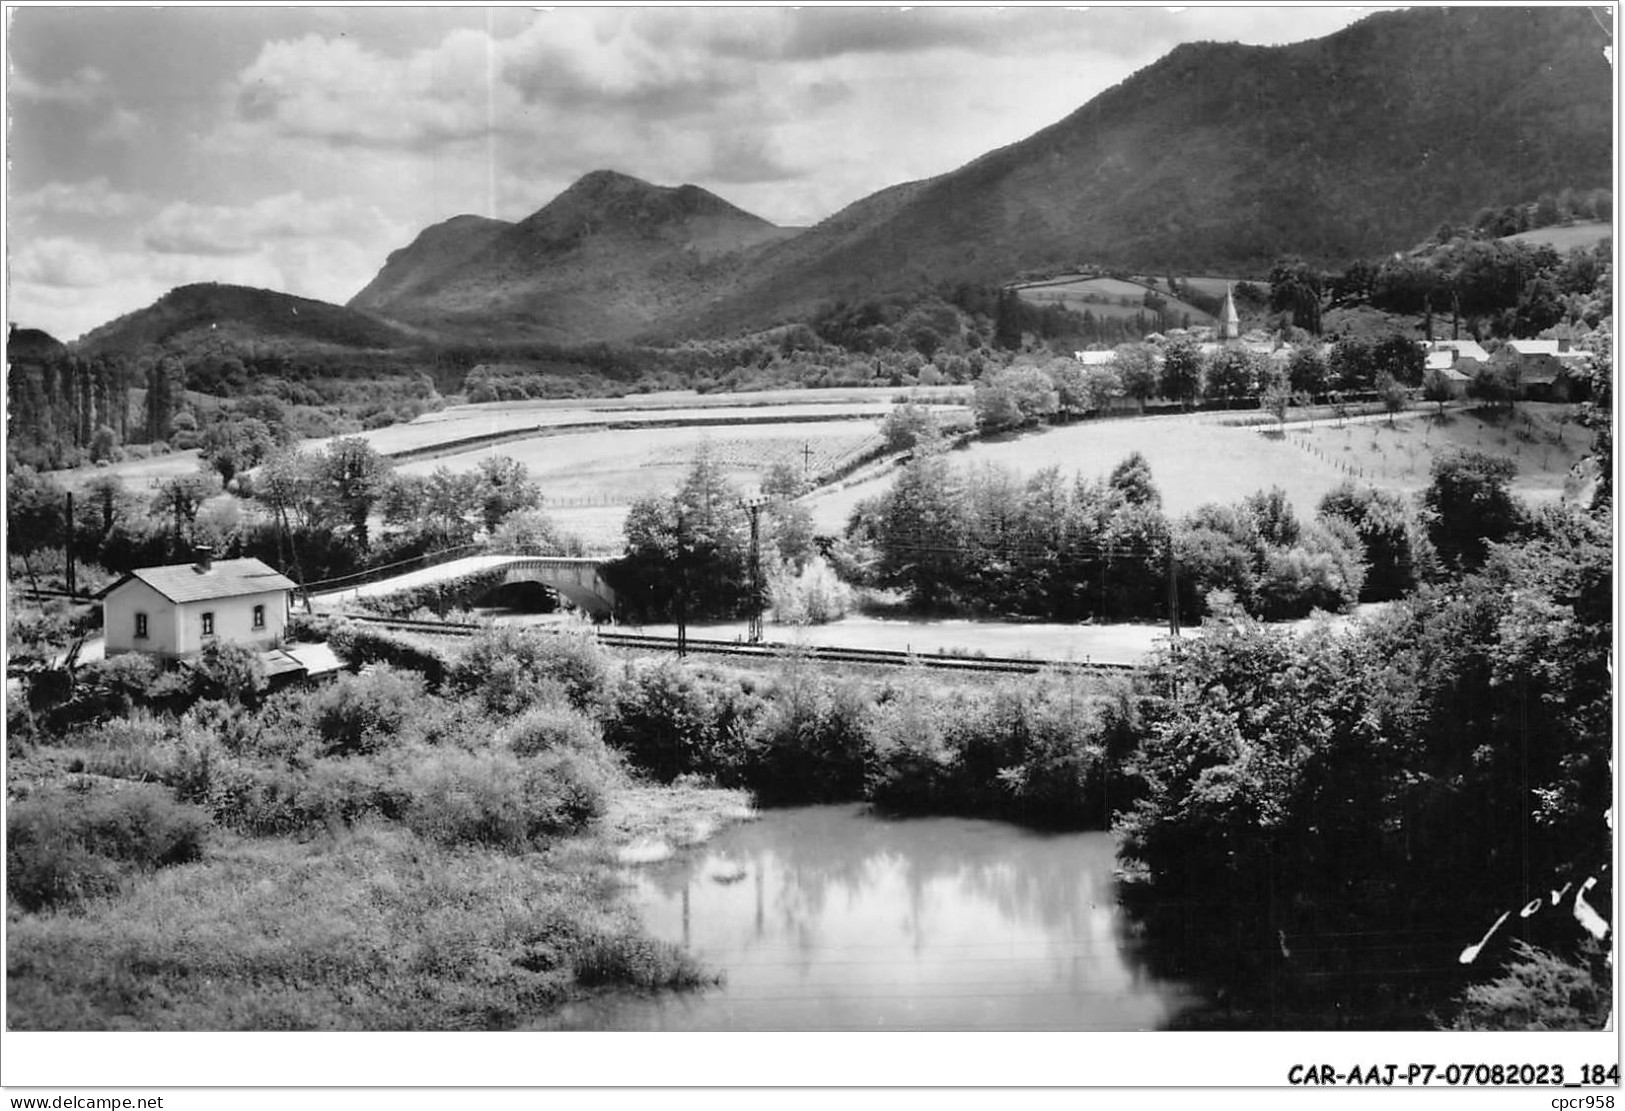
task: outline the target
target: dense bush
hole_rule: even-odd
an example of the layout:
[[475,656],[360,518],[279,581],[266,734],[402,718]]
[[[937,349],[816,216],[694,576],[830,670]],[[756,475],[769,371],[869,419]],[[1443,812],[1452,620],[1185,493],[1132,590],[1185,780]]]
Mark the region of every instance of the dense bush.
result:
[[767,584],[768,602],[775,622],[791,625],[823,624],[838,620],[847,614],[853,604],[853,592],[821,558],[813,558],[798,575],[789,566],[782,566],[769,575]]
[[1587,940],[1575,961],[1518,941],[1514,943],[1514,956],[1503,975],[1490,982],[1469,987],[1462,996],[1460,1008],[1445,1027],[1452,1030],[1499,1031],[1606,1030],[1613,1011],[1612,977],[1599,946]]
[[527,757],[553,750],[572,751],[591,753],[604,750],[603,732],[598,722],[569,707],[560,705],[544,705],[532,708],[502,731],[508,747],[515,756]]
[[346,755],[376,751],[392,742],[424,702],[424,683],[420,676],[384,665],[375,665],[363,674],[343,677],[320,691],[312,700],[312,724],[324,743],[326,755]]
[[[1116,780],[1111,764],[1121,754],[1125,700],[1089,692],[1080,677],[1052,673],[984,690],[960,690],[940,702],[908,687],[878,707],[872,726],[877,761],[869,793],[875,802],[902,813],[945,812],[996,815],[1038,825],[1103,828],[1109,825],[1108,786]],[[1127,791],[1110,792],[1115,806],[1129,802]]]
[[208,816],[194,807],[177,803],[168,791],[160,786],[128,783],[111,792],[50,790],[16,800],[7,809],[7,894],[19,906],[31,910],[76,903],[115,891],[128,875],[198,859],[207,840]]
[[587,709],[599,705],[608,687],[608,660],[594,638],[586,635],[564,634],[536,629],[503,626],[479,633],[457,659],[449,675],[449,689],[453,694],[474,696],[492,717],[511,717],[534,705],[555,700],[558,693],[578,708]]
[[603,813],[607,785],[599,768],[590,760],[573,752],[553,751],[527,760],[497,751],[475,753],[442,748],[413,760],[399,775],[406,803],[400,820],[419,835],[448,846],[472,844],[520,852],[546,837],[575,831]]
[[802,803],[844,801],[863,797],[873,761],[873,744],[869,727],[867,692],[853,682],[833,681],[816,670],[795,667],[774,690],[765,710],[757,719],[750,736],[750,785],[764,801],[772,803]]
[[438,691],[445,680],[450,664],[445,654],[431,646],[399,635],[353,622],[335,626],[326,638],[332,650],[353,667],[382,663],[421,674],[429,691]]
[[637,768],[666,783],[686,773],[707,776],[727,786],[745,783],[751,731],[765,704],[746,681],[716,676],[671,660],[651,661],[636,661],[617,687],[604,719],[605,739]]

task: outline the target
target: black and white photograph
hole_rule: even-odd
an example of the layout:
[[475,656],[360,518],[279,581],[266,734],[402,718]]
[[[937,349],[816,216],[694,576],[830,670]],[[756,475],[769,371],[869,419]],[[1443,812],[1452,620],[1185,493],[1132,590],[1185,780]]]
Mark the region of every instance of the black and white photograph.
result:
[[[874,1083],[1047,1085],[1476,1088],[1596,1089],[1594,1111],[1617,1093],[1614,413],[1615,6],[95,6],[5,6],[5,1035],[5,1087]],[[458,1035],[448,1055],[399,1049],[365,1067],[376,1035]],[[825,1034],[864,1034],[862,1056],[779,1050]],[[337,1034],[299,1067],[262,1037]],[[946,1048],[945,1034],[1001,1036],[1010,1056]]]

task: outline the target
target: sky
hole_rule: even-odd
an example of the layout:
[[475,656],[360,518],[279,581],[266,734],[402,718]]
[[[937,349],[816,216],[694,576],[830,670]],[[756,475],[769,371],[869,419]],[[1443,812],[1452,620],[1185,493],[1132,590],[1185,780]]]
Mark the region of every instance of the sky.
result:
[[1053,123],[1185,41],[1236,41],[1265,46],[1324,36],[1378,9],[1367,7],[765,7],[210,7],[126,8],[8,5],[6,12],[7,320],[70,340],[191,281],[241,283],[343,304],[424,228],[464,212],[522,220],[592,169],[616,169],[661,185],[697,184],[776,224],[808,226],[880,188],[945,172]]

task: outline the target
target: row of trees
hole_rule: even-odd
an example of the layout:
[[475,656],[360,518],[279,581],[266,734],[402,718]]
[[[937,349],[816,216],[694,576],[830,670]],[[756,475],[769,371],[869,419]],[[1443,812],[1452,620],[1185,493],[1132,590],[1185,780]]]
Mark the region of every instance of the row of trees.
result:
[[1566,321],[1582,321],[1591,328],[1612,311],[1612,241],[1574,248],[1565,254],[1548,245],[1458,236],[1415,252],[1375,261],[1360,260],[1334,274],[1294,258],[1278,260],[1269,275],[1269,309],[1294,326],[1319,335],[1325,311],[1364,305],[1387,312],[1423,317],[1423,334],[1433,337],[1436,317],[1449,317],[1451,337],[1458,337],[1464,324],[1471,337],[1531,337]]
[[978,427],[988,432],[1016,428],[1107,410],[1116,399],[1128,398],[1142,405],[1157,398],[1190,406],[1199,403],[1221,406],[1258,404],[1281,415],[1292,399],[1321,400],[1333,392],[1404,399],[1406,390],[1421,387],[1431,401],[1451,397],[1448,382],[1425,375],[1425,355],[1417,342],[1397,333],[1378,339],[1344,335],[1324,351],[1319,343],[1305,342],[1267,352],[1239,344],[1226,344],[1208,353],[1189,334],[1175,334],[1162,343],[1134,343],[1117,346],[1109,362],[1086,365],[1073,358],[1020,356],[1008,366],[990,370],[976,381],[973,401]]
[[1147,462],[1135,452],[1102,480],[1066,479],[1053,467],[1023,479],[1000,467],[955,468],[935,440],[926,437],[888,492],[857,507],[835,554],[839,571],[852,582],[904,592],[915,608],[1027,614],[1068,621],[1153,619],[1168,616],[1170,581],[1184,619],[1202,618],[1216,592],[1249,613],[1269,620],[1345,610],[1357,602],[1401,598],[1448,569],[1477,567],[1488,545],[1515,536],[1521,525],[1509,487],[1514,470],[1510,462],[1470,451],[1446,455],[1435,463],[1432,482],[1417,502],[1347,483],[1325,495],[1312,522],[1300,522],[1282,490],[1261,491],[1234,505],[1205,505],[1174,521],[1166,517]]
[[[221,558],[256,556],[308,583],[471,542],[481,533],[498,545],[536,554],[561,554],[579,549],[579,543],[558,533],[542,509],[542,492],[521,463],[500,455],[483,460],[474,472],[458,475],[442,467],[426,477],[400,474],[362,438],[346,438],[317,451],[275,447],[256,470],[234,475],[235,497],[224,497],[220,470],[207,462],[194,472],[165,479],[151,491],[130,490],[116,475],[98,475],[83,486],[68,521],[66,490],[50,477],[21,467],[8,476],[7,550],[20,558],[62,551],[71,540],[76,558],[114,573],[187,559],[196,545],[209,544]],[[378,520],[385,526],[381,537],[373,534]]]

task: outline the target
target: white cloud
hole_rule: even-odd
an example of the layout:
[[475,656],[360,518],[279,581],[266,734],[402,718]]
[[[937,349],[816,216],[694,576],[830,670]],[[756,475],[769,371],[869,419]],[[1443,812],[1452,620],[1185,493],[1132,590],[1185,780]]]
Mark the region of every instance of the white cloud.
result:
[[417,51],[404,58],[392,58],[367,51],[353,41],[309,35],[297,40],[269,42],[234,84],[236,110],[243,120],[268,125],[281,135],[319,139],[340,145],[425,148],[482,137],[492,130],[498,107],[511,112],[518,97],[493,77],[492,42],[480,31],[455,31],[433,50]]
[[161,210],[142,232],[142,242],[150,249],[163,254],[246,255],[261,251],[270,242],[298,239],[331,240],[372,240],[388,226],[377,210],[350,196],[311,201],[298,191],[259,199],[246,206],[200,205],[187,202],[176,202]]
[[11,253],[8,260],[11,283],[70,289],[91,288],[101,283],[107,276],[107,255],[94,245],[66,237],[51,236],[28,241]]
[[13,215],[82,216],[97,218],[110,218],[130,215],[141,205],[142,199],[136,195],[116,191],[104,175],[80,182],[53,182],[29,192],[13,195],[8,204]]
[[106,74],[96,68],[88,66],[55,81],[40,81],[32,78],[15,65],[9,74],[8,91],[11,96],[38,102],[54,102],[78,105],[90,105],[105,101],[112,95]]

